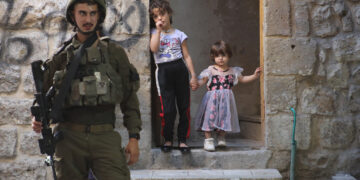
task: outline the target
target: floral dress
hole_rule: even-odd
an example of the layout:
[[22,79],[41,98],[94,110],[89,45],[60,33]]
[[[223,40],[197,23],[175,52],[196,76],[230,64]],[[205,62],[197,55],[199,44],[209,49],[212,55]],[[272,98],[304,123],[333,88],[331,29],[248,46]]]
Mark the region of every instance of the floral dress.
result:
[[204,97],[195,117],[196,125],[197,130],[205,131],[222,130],[228,132],[240,132],[239,122],[238,118],[236,105],[234,96],[231,88],[238,83],[238,77],[241,77],[243,69],[240,67],[231,67],[227,70],[223,71],[217,69],[213,66],[209,66],[209,67],[201,72],[198,78],[202,79],[207,76],[208,80],[207,85],[208,90]]

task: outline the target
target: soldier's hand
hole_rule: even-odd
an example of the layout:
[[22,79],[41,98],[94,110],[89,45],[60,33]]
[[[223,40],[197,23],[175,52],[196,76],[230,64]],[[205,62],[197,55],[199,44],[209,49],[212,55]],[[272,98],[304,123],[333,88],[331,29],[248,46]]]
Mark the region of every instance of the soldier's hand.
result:
[[130,156],[129,160],[127,164],[130,165],[131,165],[137,162],[139,157],[139,153],[138,140],[134,138],[130,138],[129,141],[129,142],[125,149],[125,153],[129,155]]
[[35,120],[35,118],[33,115],[32,120],[32,128],[36,133],[40,133],[42,129],[42,123]]

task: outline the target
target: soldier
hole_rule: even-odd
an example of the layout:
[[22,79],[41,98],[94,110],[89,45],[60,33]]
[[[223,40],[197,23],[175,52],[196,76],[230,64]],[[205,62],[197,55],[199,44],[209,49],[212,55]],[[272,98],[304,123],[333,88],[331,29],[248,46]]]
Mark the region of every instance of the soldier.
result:
[[[74,25],[76,33],[69,41],[65,42],[63,48],[50,59],[44,63],[44,93],[53,85],[58,95],[64,79],[82,44],[93,36],[95,42],[85,49],[84,54],[79,58],[80,63],[74,76],[71,81],[71,85],[62,105],[62,120],[58,122],[53,132],[61,132],[64,138],[56,144],[55,155],[55,168],[58,179],[87,179],[90,168],[98,179],[130,179],[130,173],[127,166],[137,162],[139,155],[138,143],[141,126],[139,104],[136,92],[139,87],[139,76],[136,70],[130,63],[124,49],[107,38],[99,36],[100,30],[106,14],[106,5],[105,0],[70,0],[67,7],[66,14],[67,21]],[[129,142],[124,150],[121,145],[121,136],[114,130],[115,118],[115,104],[119,104],[124,116],[124,125],[129,133]],[[35,132],[39,133],[42,128],[42,124],[33,118],[32,127]]]

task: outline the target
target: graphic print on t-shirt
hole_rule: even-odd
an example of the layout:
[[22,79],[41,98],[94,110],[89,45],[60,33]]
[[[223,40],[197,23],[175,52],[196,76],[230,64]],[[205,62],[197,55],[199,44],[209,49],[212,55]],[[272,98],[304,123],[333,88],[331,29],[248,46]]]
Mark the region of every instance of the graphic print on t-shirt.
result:
[[[155,61],[156,64],[169,62],[177,60],[183,58],[181,45],[186,38],[187,40],[187,35],[183,32],[177,29],[175,29],[172,33],[164,34],[166,33],[161,33],[160,38],[159,49],[158,51],[154,53],[154,57]],[[156,29],[152,29],[150,33],[154,34],[158,31]]]
[[164,39],[160,41],[159,57],[160,59],[163,58],[175,59],[177,57],[173,57],[177,54],[172,54],[172,52],[177,52],[181,51],[181,44],[179,39],[177,38],[170,38],[168,39]]

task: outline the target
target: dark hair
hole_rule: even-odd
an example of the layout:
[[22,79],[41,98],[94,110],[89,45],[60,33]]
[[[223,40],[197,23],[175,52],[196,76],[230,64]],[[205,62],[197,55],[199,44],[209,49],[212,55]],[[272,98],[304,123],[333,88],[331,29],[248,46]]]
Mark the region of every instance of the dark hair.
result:
[[151,28],[155,28],[156,27],[155,23],[153,19],[153,9],[157,8],[162,12],[167,12],[170,16],[170,24],[172,24],[172,17],[173,11],[171,7],[170,8],[170,3],[166,0],[150,0],[149,12],[150,16],[150,26]]
[[[74,17],[73,11],[76,4],[83,3],[87,3],[89,5],[94,5],[96,4],[98,8],[99,12],[99,19],[97,23],[100,28],[100,25],[104,22],[106,14],[106,9],[95,1],[93,0],[78,0],[73,4],[71,5],[67,11],[69,13],[70,17],[71,17],[75,18]],[[75,22],[69,22],[72,24],[76,27],[76,26]]]
[[220,55],[228,55],[229,58],[233,57],[232,56],[232,52],[230,46],[225,41],[221,40],[216,42],[211,46],[210,55],[210,57],[212,61],[215,61],[215,57],[219,56]]

